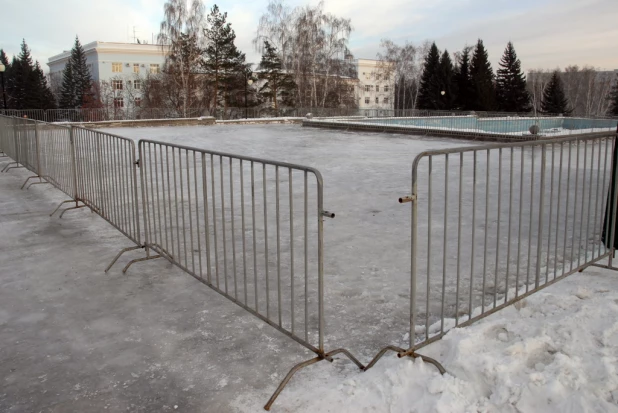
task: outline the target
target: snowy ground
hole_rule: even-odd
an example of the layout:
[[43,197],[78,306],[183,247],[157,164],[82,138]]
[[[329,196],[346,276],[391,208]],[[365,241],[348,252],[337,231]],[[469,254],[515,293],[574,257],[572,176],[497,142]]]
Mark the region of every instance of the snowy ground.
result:
[[[68,213],[62,221],[46,216],[63,197],[53,188],[37,185],[27,192],[18,189],[27,174],[21,169],[0,176],[1,273],[0,306],[0,364],[3,370],[0,394],[0,411],[258,411],[292,364],[312,357],[309,352],[162,260],[134,266],[125,277],[117,267],[106,276],[102,270],[120,248],[130,245],[120,234],[97,216],[84,210]],[[443,362],[450,375],[439,377],[432,366],[386,357],[371,371],[360,374],[350,362],[319,363],[298,374],[276,403],[272,411],[392,411],[559,411],[617,411],[618,381],[615,367],[618,355],[618,311],[617,278],[613,272],[589,269],[469,328],[453,331],[443,340],[423,350]],[[415,155],[425,149],[463,145],[460,140],[316,130],[283,125],[121,129],[112,131],[123,136],[165,140],[199,147],[311,165],[324,172],[326,208],[337,213],[337,219],[326,222],[327,348],[347,347],[365,363],[384,345],[402,344],[407,326],[392,320],[406,313],[410,257],[401,252],[401,242],[409,237],[409,207],[397,205],[397,197],[409,193],[410,165]]]

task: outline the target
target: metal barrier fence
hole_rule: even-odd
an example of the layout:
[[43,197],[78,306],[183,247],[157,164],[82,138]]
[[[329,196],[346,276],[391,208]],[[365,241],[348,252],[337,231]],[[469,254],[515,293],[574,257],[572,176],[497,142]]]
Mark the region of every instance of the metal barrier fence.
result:
[[361,364],[343,348],[325,354],[324,273],[323,219],[335,215],[323,209],[323,180],[318,170],[304,166],[247,157],[146,140],[139,140],[142,197],[145,214],[145,245],[214,290],[315,353],[318,357],[294,367],[266,406],[267,410],[296,370],[339,353],[345,354],[361,368]]
[[[367,367],[371,367],[387,350],[397,351],[400,356],[418,356],[417,350],[439,339],[452,328],[466,326],[515,302],[571,274],[607,258],[612,269],[614,226],[608,217],[616,217],[618,170],[613,170],[617,134],[613,132],[534,142],[490,145],[427,151],[417,156],[412,166],[412,195],[399,200],[412,203],[410,320],[409,327],[409,348],[405,350],[392,346],[383,349]],[[444,370],[437,361],[430,359],[439,369]]]

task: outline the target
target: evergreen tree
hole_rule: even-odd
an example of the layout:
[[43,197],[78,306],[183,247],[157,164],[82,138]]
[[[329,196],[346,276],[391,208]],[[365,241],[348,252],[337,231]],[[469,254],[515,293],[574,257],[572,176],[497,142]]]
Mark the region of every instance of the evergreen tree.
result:
[[472,101],[474,106],[472,110],[490,111],[495,110],[496,106],[495,102],[494,75],[489,61],[488,54],[481,39],[479,39],[475,48],[471,61],[470,74],[473,96]]
[[618,75],[615,80],[614,85],[611,91],[609,96],[610,102],[609,112],[608,114],[612,116],[618,116]]
[[526,83],[526,78],[521,69],[521,63],[517,56],[514,48],[512,42],[508,42],[502,58],[500,62],[500,69],[497,70],[496,93],[497,106],[500,111],[511,112],[529,112],[531,108],[530,96],[527,90]]
[[439,109],[444,110],[450,110],[454,108],[457,92],[457,85],[455,79],[455,70],[451,59],[447,50],[445,50],[440,58],[439,69],[440,86],[439,99]]
[[435,43],[432,43],[429,51],[425,58],[420,84],[418,100],[418,109],[440,109],[441,86],[440,75],[440,53]]
[[219,95],[223,96],[224,101],[226,105],[230,94],[234,86],[238,84],[240,77],[244,82],[245,59],[245,55],[238,50],[234,44],[235,36],[234,30],[231,28],[231,24],[226,21],[227,17],[227,13],[221,13],[217,5],[214,5],[207,17],[208,28],[204,29],[204,34],[207,45],[204,55],[204,67],[207,73],[209,73],[213,81],[214,95],[213,110],[216,112]]
[[91,94],[92,84],[92,78],[86,62],[86,56],[78,37],[76,35],[74,46],[71,52],[72,71],[75,84],[75,92],[76,94],[75,99],[79,106],[83,105],[85,100],[89,100],[89,95]]
[[460,110],[472,110],[473,106],[473,89],[470,76],[470,47],[465,47],[462,52],[458,64],[459,68],[455,76],[455,81],[457,85],[457,98],[455,103],[455,107]]
[[52,109],[56,108],[55,98],[49,85],[47,82],[47,79],[38,61],[37,61],[34,68],[33,75],[33,82],[36,86],[36,93],[35,97],[37,102],[35,108],[40,109]]
[[568,115],[571,111],[568,107],[568,101],[565,95],[562,82],[558,71],[554,71],[550,80],[543,92],[543,95],[541,103],[541,112],[549,114],[559,114]]
[[290,104],[296,87],[293,76],[283,71],[282,67],[282,63],[276,49],[268,41],[264,41],[264,52],[259,66],[260,72],[258,75],[259,79],[265,80],[265,82],[259,91],[262,97],[269,99],[273,102],[275,111],[278,111],[278,101],[280,100],[285,104]]
[[8,86],[10,82],[11,76],[11,70],[12,66],[4,50],[0,48],[0,61],[5,67],[5,71],[3,75],[4,79],[4,91],[0,90],[0,93],[5,93],[4,97],[0,95],[0,102],[4,105],[4,98],[6,98],[6,105],[7,105],[6,109],[11,108],[11,102],[10,95],[8,92]]
[[63,71],[63,76],[61,89],[60,96],[60,107],[64,109],[71,109],[76,108],[80,105],[76,98],[77,94],[77,90],[75,78],[73,73],[72,62],[70,58],[67,62]]
[[33,88],[31,71],[32,72],[33,63],[30,51],[24,39],[21,45],[20,54],[16,57],[14,57],[11,66],[12,70],[11,77],[9,81],[9,88],[12,99],[12,108],[17,109],[31,109],[35,108],[31,104],[32,92]]

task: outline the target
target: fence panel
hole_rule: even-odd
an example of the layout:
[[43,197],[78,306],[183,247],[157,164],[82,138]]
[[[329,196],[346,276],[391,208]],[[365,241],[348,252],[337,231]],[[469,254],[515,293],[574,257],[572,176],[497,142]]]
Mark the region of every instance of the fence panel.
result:
[[74,165],[74,154],[70,127],[48,124],[50,123],[41,123],[38,125],[39,143],[40,171],[39,175],[74,200],[77,200],[77,190],[76,173]]
[[15,136],[15,126],[14,128],[15,119],[7,116],[0,116],[0,151],[10,158],[15,159],[17,155],[16,143]]
[[440,338],[452,327],[468,325],[562,278],[611,255],[613,243],[604,241],[614,238],[614,230],[606,216],[616,216],[616,199],[609,200],[617,179],[611,167],[617,135],[611,134],[590,134],[575,138],[430,151],[420,155],[414,160],[412,178],[412,217],[410,348],[416,350]]
[[144,210],[146,245],[235,303],[316,353],[323,354],[324,347],[323,272],[323,216],[332,216],[323,210],[323,187],[321,175],[317,170],[302,166],[203,150],[141,139],[139,143]]
[[14,122],[14,133],[16,149],[16,157],[14,160],[30,171],[37,174],[39,173],[38,150],[37,122],[23,118],[16,118]]
[[140,228],[136,157],[134,141],[126,138],[87,129],[74,127],[73,132],[77,173],[77,198],[107,221],[139,246],[142,238]]

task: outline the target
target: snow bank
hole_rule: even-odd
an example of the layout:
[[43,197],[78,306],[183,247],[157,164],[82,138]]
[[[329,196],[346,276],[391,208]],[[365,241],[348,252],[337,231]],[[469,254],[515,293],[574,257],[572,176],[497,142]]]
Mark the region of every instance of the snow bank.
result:
[[[324,363],[310,371],[299,374],[282,394],[272,410],[282,412],[389,412],[393,413],[426,412],[618,412],[618,277],[615,272],[595,269],[571,277],[469,327],[453,330],[440,341],[420,351],[442,362],[449,373],[441,377],[435,367],[420,360],[400,360],[392,353],[386,356],[372,369],[365,373],[357,373],[339,359],[332,365]],[[233,405],[240,412],[258,411],[265,396],[255,393],[241,395]]]

